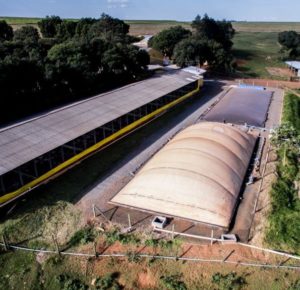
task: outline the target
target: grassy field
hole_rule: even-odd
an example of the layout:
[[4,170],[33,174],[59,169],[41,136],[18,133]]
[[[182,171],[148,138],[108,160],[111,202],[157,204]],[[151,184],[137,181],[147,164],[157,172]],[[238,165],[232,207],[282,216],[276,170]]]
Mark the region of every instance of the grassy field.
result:
[[[295,145],[287,145],[286,142],[281,141],[276,143],[274,146],[277,152],[278,160],[276,171],[277,180],[272,186],[270,193],[272,209],[270,210],[268,218],[269,223],[266,235],[266,241],[273,247],[300,254],[300,201],[298,197],[298,190],[295,183],[299,183],[299,175],[300,171],[299,162],[299,148]],[[283,112],[283,122],[296,129],[295,137],[300,131],[300,98],[292,93],[286,93],[284,101]],[[289,132],[292,130],[288,127]],[[283,135],[282,139],[287,135]]]
[[8,24],[13,25],[22,25],[37,24],[37,22],[42,18],[33,18],[27,17],[29,18],[23,17],[0,17],[0,20],[5,20]]
[[[230,289],[265,290],[280,290],[284,289],[293,290],[297,289],[296,282],[298,277],[298,273],[292,271],[246,268],[218,265],[187,263],[172,261],[151,261],[143,259],[139,261],[129,262],[127,258],[119,259],[97,259],[99,260],[80,258],[61,258],[53,256],[49,258],[44,257],[41,261],[37,261],[35,254],[20,252],[1,254],[0,259],[1,272],[0,283],[0,289],[45,289],[49,290],[66,289],[123,289],[122,286],[126,289],[134,290],[143,289],[157,289],[161,290],[170,289],[197,289],[226,290]],[[160,277],[163,276],[169,277],[176,275],[186,286],[186,288],[167,288]],[[107,277],[110,273],[115,287],[107,287],[97,288],[92,285],[95,280],[100,277],[109,284]],[[226,278],[219,284],[212,283],[212,278],[216,273],[220,273],[226,277],[228,274],[235,273],[236,281]]]
[[280,58],[283,56],[279,53],[280,47],[279,43],[277,42],[277,38],[278,34],[274,32],[257,32],[259,33],[251,32],[238,32],[235,36],[233,42],[234,42],[233,51],[234,55],[237,59],[238,67],[238,72],[242,77],[261,78],[271,78],[276,79],[276,77],[270,75],[266,68],[269,67],[284,67],[284,63]]
[[[36,24],[43,18],[31,17],[0,17],[0,20],[5,20],[8,24],[13,25],[25,25]],[[78,19],[76,19],[69,18],[65,20],[75,21]]]
[[300,22],[233,22],[233,26],[236,31],[241,32],[279,32],[289,30],[293,30],[299,32],[300,32]]
[[[278,32],[288,30],[292,30],[300,32],[300,22],[233,22],[233,27],[239,32]],[[186,21],[164,20],[125,20],[125,22],[131,25],[131,31],[137,34],[140,30],[140,34],[154,34],[166,28],[177,25],[181,25],[185,27],[190,28],[191,22]],[[0,20],[6,20],[9,24],[13,25],[17,25],[36,24],[42,18],[30,17],[9,17],[1,16]],[[75,19],[69,19],[72,20],[77,20]],[[143,33],[145,31],[148,33]]]
[[290,93],[288,93],[285,98],[284,108],[283,121],[292,124],[298,132],[300,135],[300,97],[294,94]]
[[[234,29],[238,32],[279,32],[287,30],[292,30],[300,32],[300,22],[232,22]],[[190,29],[191,22],[169,21],[154,21],[134,20],[129,21],[125,21],[131,26],[131,34],[156,34],[162,30],[173,26],[180,25],[188,29]]]

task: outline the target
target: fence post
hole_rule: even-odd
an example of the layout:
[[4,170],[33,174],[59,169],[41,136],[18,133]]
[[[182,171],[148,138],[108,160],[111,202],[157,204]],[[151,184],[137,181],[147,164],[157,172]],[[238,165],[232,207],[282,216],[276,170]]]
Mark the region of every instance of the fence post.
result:
[[96,218],[96,216],[95,205],[93,203],[92,207],[93,213],[94,218]]
[[2,238],[3,242],[5,251],[8,251],[9,247],[9,246],[6,239],[5,235],[3,233]]
[[93,247],[94,245],[94,253],[96,259],[98,257],[97,248],[97,242],[94,242]]
[[97,207],[94,203],[93,206],[92,206],[94,218],[96,218],[96,209],[100,214],[107,222],[112,223],[104,214],[99,208],[100,207]]
[[174,225],[173,223],[172,228],[172,239],[174,239],[175,223]]
[[211,233],[211,245],[213,245],[214,231],[212,228]]
[[227,261],[230,256],[236,251],[234,250],[233,250],[223,259],[222,263],[223,261],[223,263]]
[[128,224],[130,230],[132,227],[130,214],[128,214]]

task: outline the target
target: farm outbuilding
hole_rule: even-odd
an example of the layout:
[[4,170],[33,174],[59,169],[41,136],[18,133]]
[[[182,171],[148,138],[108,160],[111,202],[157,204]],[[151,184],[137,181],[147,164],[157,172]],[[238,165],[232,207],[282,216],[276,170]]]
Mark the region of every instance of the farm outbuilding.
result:
[[255,88],[243,87],[239,87],[235,88],[232,88],[211,111],[207,113],[204,119],[208,121],[221,122],[231,123],[236,124],[243,124],[247,123],[248,125],[260,127],[264,127],[266,120],[267,120],[268,112],[272,97],[273,93],[272,91]]
[[201,122],[185,129],[178,134],[151,159],[121,191],[110,201],[118,205],[173,217],[219,226],[225,228],[229,227],[239,196],[246,172],[254,149],[256,138],[235,127],[220,123]]
[[203,79],[201,75],[173,69],[156,74],[152,77],[93,97],[40,115],[22,122],[11,125],[0,129],[0,207],[54,177],[101,149],[173,107],[198,93],[203,83]]
[[286,64],[293,73],[295,76],[300,77],[300,61],[287,61],[285,62]]

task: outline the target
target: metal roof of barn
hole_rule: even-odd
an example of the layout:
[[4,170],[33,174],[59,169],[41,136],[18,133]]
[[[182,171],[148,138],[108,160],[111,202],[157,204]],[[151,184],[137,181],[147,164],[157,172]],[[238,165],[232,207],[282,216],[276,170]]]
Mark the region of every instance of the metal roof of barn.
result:
[[124,87],[105,93],[96,96],[49,112],[28,120],[0,129],[0,176],[68,142],[125,114],[196,80],[188,78],[192,75],[181,70],[175,70],[166,73],[158,74],[148,79],[128,85]]
[[300,70],[300,61],[286,61],[285,63],[289,66],[295,69]]

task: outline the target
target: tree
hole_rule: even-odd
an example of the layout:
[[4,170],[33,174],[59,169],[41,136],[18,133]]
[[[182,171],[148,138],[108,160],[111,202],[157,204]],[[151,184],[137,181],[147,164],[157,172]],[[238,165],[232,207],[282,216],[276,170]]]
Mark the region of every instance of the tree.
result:
[[285,50],[289,52],[289,56],[293,58],[298,58],[296,57],[300,56],[300,34],[294,31],[285,31],[278,34],[278,42],[282,45],[283,49],[283,51]]
[[55,45],[49,50],[48,54],[47,77],[52,82],[57,86],[66,87],[71,94],[81,89],[84,84],[89,80],[90,74],[90,64],[86,55],[83,51],[81,45],[72,41],[70,41]]
[[23,26],[15,31],[14,34],[14,41],[28,42],[32,42],[37,43],[40,38],[38,30],[35,27],[31,26]]
[[124,42],[125,38],[129,31],[129,25],[127,24],[123,21],[105,14],[102,14],[100,19],[92,25],[89,31],[89,35],[90,39],[94,38],[95,37],[99,37],[107,41],[112,42]]
[[216,21],[205,14],[202,19],[198,14],[191,25],[194,31],[191,37],[186,38],[177,44],[174,49],[174,58],[176,63],[181,67],[189,65],[202,65],[207,61],[210,67],[210,68],[227,71],[232,69],[231,63],[233,58],[231,50],[233,44],[231,40],[233,37],[235,32],[231,24],[225,20],[221,21]]
[[40,38],[38,30],[30,26],[26,26],[17,30],[12,40],[12,29],[4,22],[0,22],[0,123],[10,121],[36,113],[94,93],[137,79],[143,76],[149,61],[149,56],[146,51],[140,50],[131,44],[133,38],[128,35],[129,26],[121,20],[103,14],[100,19],[85,18],[75,22],[62,20],[56,16],[47,17],[39,22],[39,26],[44,37]]
[[205,55],[201,53],[201,52],[203,48],[200,43],[199,41],[194,38],[189,38],[183,40],[176,45],[174,51],[174,60],[179,67],[183,67],[191,65],[202,65],[205,60]]
[[43,37],[52,38],[56,37],[58,27],[62,22],[61,18],[58,16],[48,16],[37,23],[40,29],[43,36]]
[[63,20],[60,25],[57,26],[57,32],[56,37],[63,41],[73,38],[75,34],[77,23],[73,21],[71,21]]
[[180,42],[182,40],[190,36],[191,32],[188,30],[180,26],[176,26],[168,29],[166,29],[162,31],[158,34],[150,39],[149,45],[169,57],[172,57],[176,44]]
[[214,40],[219,43],[222,44],[223,48],[227,50],[230,50],[233,44],[234,43],[230,40],[234,37],[235,31],[233,28],[231,23],[224,20],[222,21],[217,21],[205,14],[203,18],[202,18],[198,15],[192,23],[192,27],[194,30],[196,35],[200,38],[206,38],[210,40]]
[[84,37],[85,38],[87,37],[90,29],[93,24],[97,22],[97,20],[93,18],[81,18],[77,23],[75,33],[76,36],[82,38]]
[[0,20],[0,42],[5,40],[8,41],[12,40],[13,36],[13,30],[11,26],[7,24],[7,22],[3,20]]

